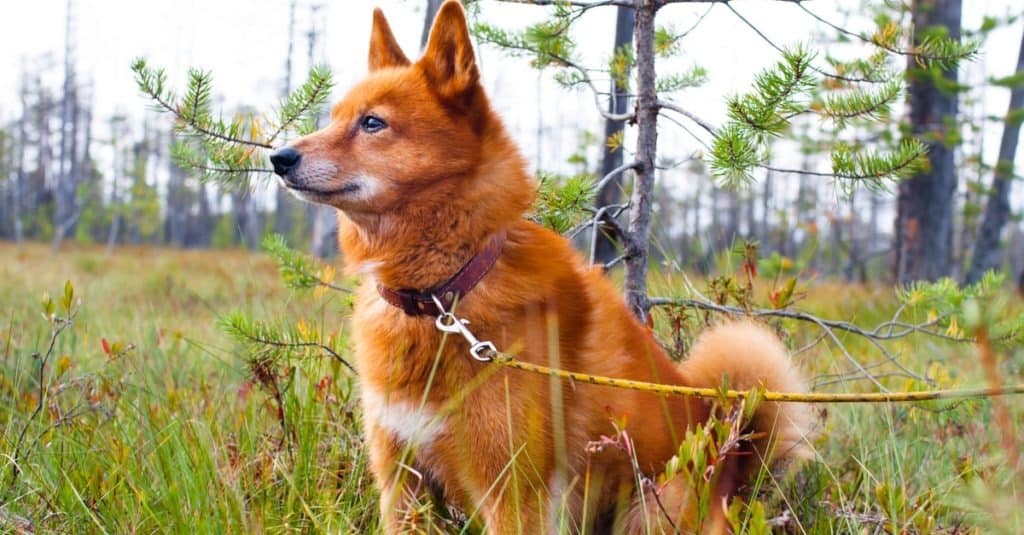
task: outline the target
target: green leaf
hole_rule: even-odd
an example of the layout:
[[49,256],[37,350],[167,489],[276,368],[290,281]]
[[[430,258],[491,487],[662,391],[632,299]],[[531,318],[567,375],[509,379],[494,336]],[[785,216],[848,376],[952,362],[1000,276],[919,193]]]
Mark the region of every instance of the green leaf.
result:
[[64,286],[64,290],[61,304],[65,314],[70,314],[73,302],[74,294],[74,289],[72,284],[70,280],[67,280]]
[[56,307],[51,297],[48,292],[43,294],[41,302],[42,309],[44,314],[48,319],[52,317],[55,311]]

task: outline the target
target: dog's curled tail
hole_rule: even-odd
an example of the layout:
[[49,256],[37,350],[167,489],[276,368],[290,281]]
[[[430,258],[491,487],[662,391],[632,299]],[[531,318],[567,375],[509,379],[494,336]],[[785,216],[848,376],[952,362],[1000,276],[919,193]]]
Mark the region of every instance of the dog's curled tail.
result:
[[[626,524],[627,533],[655,533],[677,531],[711,534],[728,533],[730,528],[725,512],[730,498],[764,465],[770,466],[780,461],[811,457],[809,443],[813,422],[811,410],[804,404],[761,401],[742,433],[750,438],[726,453],[725,462],[717,465],[713,492],[706,516],[698,523],[697,501],[693,493],[693,481],[679,475],[643,492],[647,498],[634,504]],[[752,321],[738,321],[719,325],[703,332],[680,367],[688,386],[718,388],[724,384],[735,391],[762,387],[769,391],[792,392],[805,392],[807,387],[800,373],[795,369],[783,344],[768,328]]]
[[[807,388],[802,376],[794,366],[785,347],[775,334],[765,326],[748,320],[720,324],[702,333],[681,367],[693,386],[716,387],[726,384],[732,390],[745,390],[762,387],[769,391],[786,392],[806,392]],[[808,406],[800,403],[761,402],[746,430],[760,437],[752,441],[754,449],[753,466],[741,471],[743,476],[748,476],[750,470],[756,470],[763,463],[771,465],[776,461],[811,457],[811,451],[808,445],[813,423],[813,416]]]

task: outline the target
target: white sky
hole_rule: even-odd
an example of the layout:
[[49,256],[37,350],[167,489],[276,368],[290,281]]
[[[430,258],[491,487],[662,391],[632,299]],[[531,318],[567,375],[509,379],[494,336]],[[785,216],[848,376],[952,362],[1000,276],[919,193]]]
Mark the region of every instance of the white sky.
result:
[[[171,87],[183,89],[186,67],[195,66],[214,71],[216,93],[223,97],[226,110],[242,104],[265,110],[276,102],[283,83],[288,29],[288,0],[180,0],[175,2],[128,0],[73,0],[73,40],[79,80],[91,86],[98,119],[116,112],[138,117],[145,113],[147,102],[137,93],[129,67],[134,57],[145,56],[153,66],[165,66]],[[566,92],[553,84],[549,74],[539,74],[520,60],[512,60],[487,47],[479,52],[483,76],[493,99],[527,156],[543,169],[563,168],[565,158],[574,151],[580,129],[601,132],[602,126],[590,94]],[[320,36],[314,56],[332,67],[337,81],[336,97],[365,73],[365,60],[372,8],[382,6],[408,55],[415,57],[422,27],[424,0],[299,0],[293,80],[301,80],[306,69],[311,4],[323,4],[314,21]],[[777,60],[779,55],[721,5],[716,5],[699,27],[682,41],[682,58],[658,65],[661,74],[697,63],[708,69],[710,84],[675,97],[684,106],[715,125],[724,121],[725,95],[747,90],[753,74]],[[18,115],[17,92],[23,64],[35,72],[36,65],[50,63],[46,76],[54,90],[60,87],[66,0],[37,0],[30,2],[8,0],[3,11],[6,23],[0,37],[0,124]],[[764,0],[737,0],[731,4],[779,45],[813,42],[817,34],[832,36],[791,4]],[[961,78],[969,82],[1012,73],[1024,23],[1019,22],[992,33],[978,61],[963,67]],[[602,65],[610,53],[615,9],[602,8],[585,15],[576,31],[580,51],[592,65]],[[508,27],[521,27],[544,16],[544,8],[484,2],[482,19]],[[964,0],[964,28],[978,27],[984,14],[1024,13],[1024,0]],[[659,142],[663,155],[684,157],[701,146],[672,123],[664,124]],[[707,4],[677,4],[660,11],[657,22],[684,30],[709,8]],[[995,88],[982,94],[978,105],[986,115],[1003,115],[1007,106],[1008,90]],[[845,21],[835,12],[835,3],[825,0],[805,3],[809,8],[856,31],[868,29],[867,21]],[[987,162],[993,161],[1002,125],[990,123],[982,133]],[[104,140],[110,133],[102,118],[96,125],[95,137]],[[542,130],[542,149],[537,151],[538,125]],[[700,129],[683,121],[695,133]],[[781,164],[791,166],[783,154]]]

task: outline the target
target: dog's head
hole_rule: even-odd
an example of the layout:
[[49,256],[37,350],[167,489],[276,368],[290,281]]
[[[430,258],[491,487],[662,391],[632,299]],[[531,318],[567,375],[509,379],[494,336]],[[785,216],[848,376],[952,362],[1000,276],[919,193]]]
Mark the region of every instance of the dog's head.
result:
[[413,64],[402,52],[381,10],[375,9],[369,51],[369,75],[332,108],[330,125],[274,152],[271,160],[284,185],[304,200],[330,205],[349,213],[384,213],[403,202],[415,202],[413,195],[427,194],[435,184],[470,177],[479,166],[491,113],[481,86],[463,9],[457,1],[450,0],[442,5],[435,19],[424,55]]

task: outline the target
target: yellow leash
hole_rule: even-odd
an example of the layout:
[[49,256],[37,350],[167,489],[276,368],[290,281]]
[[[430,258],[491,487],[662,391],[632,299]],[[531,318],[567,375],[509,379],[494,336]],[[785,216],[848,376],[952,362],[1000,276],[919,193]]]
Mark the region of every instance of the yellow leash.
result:
[[[862,393],[808,393],[763,391],[755,395],[765,401],[817,403],[913,402],[946,399],[956,399],[979,398],[1006,395],[1024,394],[1024,383],[993,388],[949,389],[922,391],[909,391]],[[717,389],[653,383],[561,370],[545,366],[519,361],[507,355],[499,355],[493,362],[512,368],[590,384],[670,395],[679,395],[709,398],[720,398],[737,399],[749,397],[752,391],[722,390]]]
[[499,352],[491,342],[478,340],[468,328],[469,322],[444,309],[440,301],[435,297],[435,303],[441,311],[435,321],[436,328],[442,332],[461,335],[470,345],[470,355],[480,362],[492,362],[511,368],[589,384],[634,390],[669,395],[679,395],[712,398],[740,399],[755,396],[764,401],[813,403],[854,403],[915,402],[948,399],[965,399],[1024,394],[1024,384],[1007,385],[998,387],[863,393],[811,393],[744,390],[725,390],[713,388],[693,387],[645,382],[562,370],[517,360],[513,357]]

